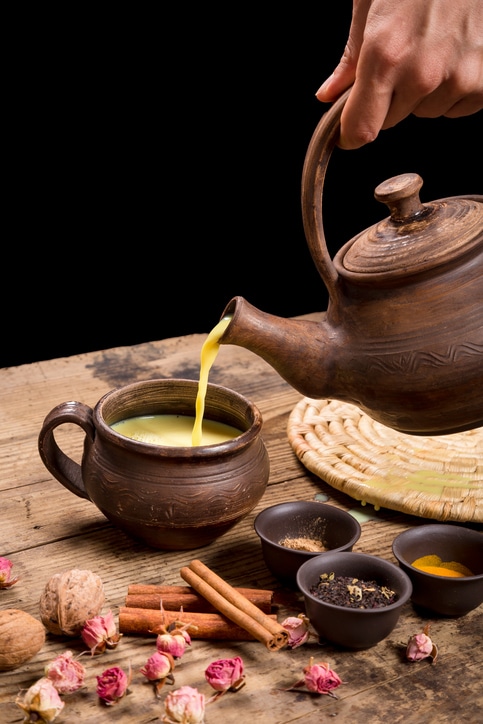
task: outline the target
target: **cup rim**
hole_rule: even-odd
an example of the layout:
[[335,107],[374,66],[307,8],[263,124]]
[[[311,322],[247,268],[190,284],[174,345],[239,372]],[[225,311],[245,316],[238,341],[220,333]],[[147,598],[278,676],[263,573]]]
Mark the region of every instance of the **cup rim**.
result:
[[[215,383],[207,382],[206,400],[211,394],[226,395],[233,405],[238,404],[250,414],[249,427],[236,437],[213,444],[196,446],[178,446],[162,445],[135,440],[119,433],[112,428],[111,423],[118,421],[107,422],[104,412],[105,408],[114,398],[124,395],[128,396],[136,391],[159,386],[161,390],[163,387],[176,385],[192,389],[194,393],[193,401],[195,402],[198,385],[198,380],[183,378],[176,378],[171,377],[140,380],[109,390],[98,401],[93,410],[93,418],[96,429],[100,430],[108,441],[122,447],[150,454],[162,452],[163,456],[184,457],[206,457],[211,455],[215,456],[238,449],[244,448],[254,440],[261,432],[263,421],[262,415],[257,405],[241,393],[230,388]],[[140,414],[157,414],[153,413],[134,412],[132,416]],[[196,409],[193,407],[193,417]],[[118,418],[123,420],[123,415]]]

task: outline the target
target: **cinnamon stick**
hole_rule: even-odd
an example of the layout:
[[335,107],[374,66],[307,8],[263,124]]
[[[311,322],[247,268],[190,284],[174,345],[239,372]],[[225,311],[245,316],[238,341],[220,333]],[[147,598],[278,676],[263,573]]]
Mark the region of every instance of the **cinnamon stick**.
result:
[[[250,641],[256,639],[247,630],[218,613],[203,613],[166,611],[127,607],[119,607],[119,632],[125,634],[155,635],[160,632],[163,626],[168,626],[176,621],[185,624],[192,624],[186,629],[192,639],[201,639]],[[276,621],[276,614],[269,615]]]
[[184,567],[180,570],[180,574],[183,579],[210,602],[221,614],[243,628],[255,638],[265,644],[270,651],[277,651],[288,643],[288,633],[277,620],[262,611],[199,560],[193,560],[188,567]]
[[[138,608],[160,609],[175,611],[216,612],[216,608],[190,586],[162,586],[133,584],[129,586],[124,606]],[[267,614],[271,613],[273,596],[273,591],[260,589],[242,588],[236,588],[236,590]]]

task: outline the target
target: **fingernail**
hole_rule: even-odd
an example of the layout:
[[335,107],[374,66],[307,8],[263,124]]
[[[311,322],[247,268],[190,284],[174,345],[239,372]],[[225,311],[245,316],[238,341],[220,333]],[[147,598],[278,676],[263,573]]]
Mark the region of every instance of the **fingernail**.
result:
[[[320,96],[324,97],[326,90],[331,84],[334,77],[334,76],[333,72],[324,82],[319,88],[315,94],[317,98],[320,98]],[[325,98],[324,98],[324,100],[329,100]]]

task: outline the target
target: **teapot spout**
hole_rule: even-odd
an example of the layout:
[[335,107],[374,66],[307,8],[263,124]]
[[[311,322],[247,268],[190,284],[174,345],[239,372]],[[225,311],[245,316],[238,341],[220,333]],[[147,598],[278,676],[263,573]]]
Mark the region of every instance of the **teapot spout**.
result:
[[260,311],[239,295],[231,299],[225,308],[221,318],[231,317],[231,321],[218,342],[223,345],[231,344],[243,347],[263,358],[287,382],[302,395],[314,398],[322,398],[333,394],[328,374],[332,354],[327,340],[328,336],[323,313],[321,321],[288,319]]

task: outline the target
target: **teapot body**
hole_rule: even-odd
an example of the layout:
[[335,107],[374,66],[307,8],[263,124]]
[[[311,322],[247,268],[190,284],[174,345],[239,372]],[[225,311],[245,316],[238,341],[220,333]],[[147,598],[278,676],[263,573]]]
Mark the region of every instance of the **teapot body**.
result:
[[[325,324],[331,329],[330,339],[337,342],[330,354],[332,375],[327,379],[328,386],[322,396],[333,397],[354,403],[378,421],[400,431],[415,434],[452,433],[483,425],[483,304],[483,243],[461,258],[429,272],[397,279],[390,278],[374,280],[370,274],[362,276],[347,275],[342,260],[351,242],[334,257],[334,265],[339,271],[339,285],[344,304],[335,306],[329,302]],[[326,353],[321,348],[321,368]]]

